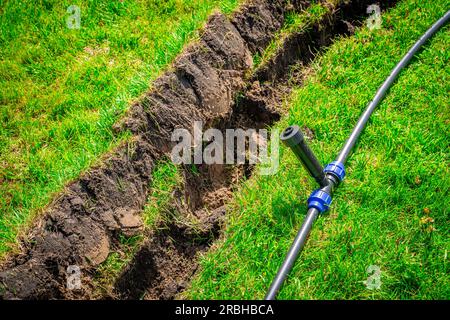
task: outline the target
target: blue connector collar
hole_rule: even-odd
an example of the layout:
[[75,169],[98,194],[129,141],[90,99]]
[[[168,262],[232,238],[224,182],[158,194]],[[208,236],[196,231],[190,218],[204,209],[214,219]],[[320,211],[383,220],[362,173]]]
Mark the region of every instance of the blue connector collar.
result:
[[318,189],[313,192],[308,199],[308,209],[312,208],[316,208],[321,213],[322,213],[328,210],[330,206],[332,201],[332,197],[327,193],[320,189]]
[[342,163],[337,161],[333,161],[325,167],[324,172],[332,174],[341,181],[345,178],[345,167]]

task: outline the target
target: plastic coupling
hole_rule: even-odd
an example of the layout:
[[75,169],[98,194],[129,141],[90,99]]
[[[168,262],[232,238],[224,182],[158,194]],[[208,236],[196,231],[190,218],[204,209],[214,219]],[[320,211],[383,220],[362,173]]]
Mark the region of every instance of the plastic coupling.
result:
[[322,213],[328,210],[330,206],[332,201],[332,197],[327,193],[321,189],[317,189],[312,193],[308,199],[308,209],[315,208],[321,213]]
[[346,172],[345,171],[345,167],[342,163],[337,161],[333,161],[325,167],[324,172],[327,174],[331,174],[337,178],[341,182],[345,177]]

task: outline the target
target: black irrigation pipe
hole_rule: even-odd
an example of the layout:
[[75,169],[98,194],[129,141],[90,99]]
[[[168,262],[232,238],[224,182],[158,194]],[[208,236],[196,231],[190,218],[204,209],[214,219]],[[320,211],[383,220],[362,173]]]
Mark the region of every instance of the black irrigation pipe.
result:
[[351,134],[339,154],[336,160],[329,164],[323,169],[316,157],[306,143],[302,134],[298,126],[292,126],[285,129],[281,136],[282,141],[291,148],[307,170],[311,175],[319,184],[321,188],[314,191],[308,199],[308,209],[306,217],[284,261],[272,283],[270,288],[265,298],[267,300],[274,300],[276,296],[290,271],[303,247],[315,221],[319,214],[325,212],[329,207],[331,203],[334,190],[345,177],[345,164],[355,144],[366,125],[372,113],[382,100],[398,76],[402,69],[406,67],[418,50],[444,25],[450,20],[450,9],[446,14],[435,23],[412,47],[396,66],[382,85],[378,90],[374,98],[369,104],[359,119]]

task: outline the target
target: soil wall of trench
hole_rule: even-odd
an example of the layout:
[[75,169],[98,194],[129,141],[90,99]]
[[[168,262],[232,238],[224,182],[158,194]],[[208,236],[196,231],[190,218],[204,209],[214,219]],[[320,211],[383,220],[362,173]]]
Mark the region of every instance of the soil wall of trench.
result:
[[[195,121],[202,121],[205,129],[212,127],[224,130],[228,128],[265,128],[280,119],[279,106],[290,90],[285,81],[290,67],[296,64],[307,65],[319,50],[329,45],[337,35],[351,34],[353,27],[362,21],[366,14],[366,9],[373,1],[349,1],[336,6],[318,22],[300,32],[289,35],[277,54],[262,67],[252,72],[252,56],[263,51],[283,25],[286,14],[291,10],[299,11],[309,7],[309,1],[253,0],[244,5],[230,17],[217,13],[212,15],[206,25],[199,40],[187,47],[174,62],[170,69],[153,83],[152,88],[131,107],[127,115],[114,129],[132,131],[133,139],[110,153],[102,164],[91,169],[69,185],[49,206],[22,242],[22,252],[9,258],[0,268],[0,299],[88,299],[93,297],[92,278],[97,267],[106,260],[121,235],[130,236],[143,233],[142,211],[146,203],[154,165],[169,154],[174,144],[171,140],[172,131],[178,128],[192,129]],[[104,298],[135,299],[172,299],[187,286],[197,267],[196,258],[199,252],[205,252],[220,234],[221,222],[226,213],[226,203],[231,197],[232,190],[241,178],[251,176],[252,166],[245,165],[197,165],[197,175],[185,168],[183,189],[173,195],[172,209],[196,221],[195,228],[176,219],[151,232],[114,284],[114,290]],[[81,289],[69,290],[67,286],[67,267],[77,265],[81,272]],[[381,8],[391,6],[396,1],[382,1]]]

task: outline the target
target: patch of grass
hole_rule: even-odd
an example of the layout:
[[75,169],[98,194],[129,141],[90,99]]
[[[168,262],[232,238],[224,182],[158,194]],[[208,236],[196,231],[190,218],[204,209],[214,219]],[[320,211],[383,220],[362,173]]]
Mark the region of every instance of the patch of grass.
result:
[[[229,13],[239,4],[241,0],[226,0],[110,1],[45,1],[7,1],[1,4],[0,27],[0,257],[4,256],[15,244],[19,231],[25,229],[34,217],[66,183],[88,168],[98,157],[118,144],[126,135],[114,136],[111,127],[129,106],[131,101],[141,95],[182,49],[187,42],[197,37],[197,32],[214,8]],[[69,29],[66,24],[67,8],[75,3],[80,9],[81,29]]]
[[[450,249],[449,181],[449,79],[450,71],[448,67],[450,39],[447,26],[431,40],[402,74],[385,99],[375,112],[347,164],[347,178],[335,195],[331,210],[317,221],[306,246],[279,295],[279,299],[448,299],[450,295],[450,273],[448,253]],[[429,1],[405,0],[383,15],[383,27],[378,30],[358,29],[354,36],[338,40],[313,65],[313,72],[302,87],[295,90],[289,102],[290,114],[276,126],[283,128],[290,124],[306,125],[316,134],[310,145],[324,164],[332,161],[352,129],[362,111],[395,65],[417,39],[448,10],[448,2],[444,0]],[[307,197],[316,187],[290,151],[282,147],[279,172],[273,176],[257,176],[249,180],[236,195],[229,215],[224,239],[201,259],[201,270],[184,296],[195,299],[258,299],[263,298],[305,216]],[[381,289],[369,291],[364,283],[368,278],[367,267],[377,265],[381,271]]]
[[183,178],[179,167],[175,165],[170,161],[164,161],[159,164],[153,172],[152,174],[151,193],[148,200],[148,203],[144,210],[144,215],[145,225],[150,228],[155,227],[159,221],[160,222],[165,221],[165,212],[169,209],[167,208],[173,199],[173,193],[177,187],[181,186]]

